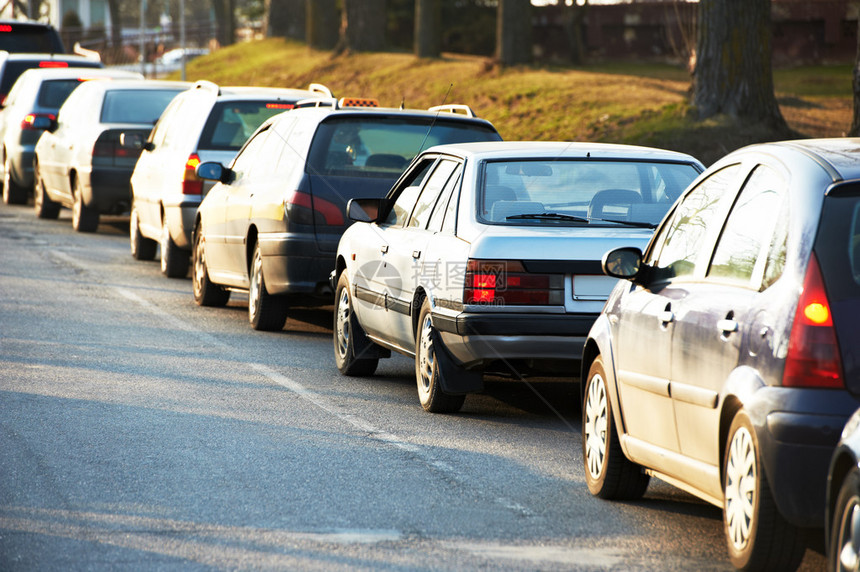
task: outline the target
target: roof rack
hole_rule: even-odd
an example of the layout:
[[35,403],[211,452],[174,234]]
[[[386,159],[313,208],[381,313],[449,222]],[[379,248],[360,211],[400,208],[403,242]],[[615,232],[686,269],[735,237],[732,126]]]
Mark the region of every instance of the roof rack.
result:
[[436,112],[445,112],[457,114],[462,114],[472,118],[478,117],[469,106],[462,104],[447,104],[431,107],[427,111]]
[[316,83],[312,83],[308,85],[308,90],[314,93],[318,93],[322,95],[327,98],[332,98],[334,97],[330,89],[326,86],[322,84]]
[[221,91],[219,86],[211,81],[205,80],[198,80],[194,85],[194,89],[206,89],[213,92],[217,95],[221,95]]
[[310,98],[297,101],[294,106],[295,109],[313,107],[328,107],[337,108],[337,100],[332,97],[330,98]]

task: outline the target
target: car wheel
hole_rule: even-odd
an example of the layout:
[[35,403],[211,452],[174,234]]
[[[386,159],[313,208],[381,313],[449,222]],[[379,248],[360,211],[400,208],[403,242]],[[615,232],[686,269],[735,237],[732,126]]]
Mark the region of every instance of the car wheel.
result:
[[582,415],[582,436],[583,456],[587,486],[593,495],[606,499],[631,500],[641,498],[647,488],[650,479],[641,466],[630,461],[623,453],[615,426],[608,390],[608,384],[602,359],[599,355],[590,367],[584,392],[584,400]]
[[39,175],[38,163],[34,169],[34,209],[37,217],[43,219],[57,219],[60,211],[60,205],[49,198],[45,189],[44,184]]
[[155,256],[158,245],[157,241],[145,237],[141,234],[139,224],[139,214],[136,208],[133,206],[130,218],[130,244],[131,254],[134,259],[141,261],[153,260]]
[[756,433],[746,412],[741,410],[735,416],[729,430],[723,465],[724,525],[730,559],[736,568],[747,570],[796,570],[806,549],[798,529],[786,521],[778,511],[774,501],[762,466]]
[[286,321],[287,313],[287,301],[283,296],[271,295],[266,289],[262,266],[262,258],[259,243],[255,244],[252,263],[250,271],[249,310],[249,320],[254,330],[271,331],[278,331],[282,329]]
[[188,252],[177,247],[170,235],[166,214],[162,220],[162,227],[160,244],[161,254],[161,271],[166,277],[173,278],[183,278],[187,276],[189,268],[190,257]]
[[444,393],[441,387],[439,365],[437,359],[435,343],[438,337],[432,323],[430,300],[425,298],[422,302],[415,339],[416,344],[415,353],[415,368],[417,385],[420,403],[425,411],[436,413],[453,413],[460,410],[465,400],[465,395],[453,395]]
[[73,203],[72,224],[75,231],[82,232],[95,232],[98,226],[100,217],[99,212],[83,203],[83,191],[79,176],[73,179]]
[[365,358],[356,355],[355,342],[357,336],[365,336],[364,332],[352,310],[349,282],[345,272],[340,275],[337,285],[335,299],[336,304],[333,328],[334,354],[337,367],[342,374],[349,376],[370,376],[375,372],[379,361],[379,357]]
[[12,175],[11,162],[7,156],[4,161],[3,197],[5,204],[14,204],[18,205],[27,203],[28,195],[28,189],[18,184]]
[[194,233],[192,254],[193,262],[192,283],[193,281],[193,294],[195,302],[201,306],[211,306],[218,307],[226,305],[230,296],[230,292],[213,283],[209,278],[205,260],[204,241],[201,237],[201,230]]
[[854,466],[846,476],[839,490],[832,517],[830,529],[828,570],[840,572],[845,571],[855,571],[860,569],[860,471]]

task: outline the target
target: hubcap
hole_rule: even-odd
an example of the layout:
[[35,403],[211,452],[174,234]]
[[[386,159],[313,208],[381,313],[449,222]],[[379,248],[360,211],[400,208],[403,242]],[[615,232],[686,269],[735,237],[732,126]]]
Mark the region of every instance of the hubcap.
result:
[[730,541],[736,550],[743,550],[749,542],[753,526],[754,510],[756,501],[755,494],[757,479],[756,454],[752,436],[746,428],[741,427],[734,434],[730,443],[726,469],[725,502],[726,522]]
[[336,346],[340,358],[345,359],[347,355],[350,333],[349,320],[350,322],[350,307],[348,290],[345,288],[341,290],[341,294],[339,299],[336,317]]
[[249,303],[249,313],[251,317],[256,316],[257,313],[261,295],[261,282],[262,264],[261,258],[258,253],[255,253],[250,280]]
[[432,338],[432,322],[429,314],[425,316],[421,325],[419,342],[418,355],[417,357],[420,377],[419,382],[421,387],[425,392],[429,392],[435,367],[435,356]]
[[193,286],[198,296],[201,294],[203,282],[205,278],[205,269],[204,254],[203,241],[202,237],[198,237],[195,244],[194,263]]
[[838,544],[834,549],[838,551],[837,571],[860,571],[860,498],[856,493],[850,499],[843,514],[839,527]]
[[166,218],[162,221],[161,244],[160,243],[161,250],[161,271],[166,273],[168,264],[168,255],[170,238]]
[[589,385],[584,414],[585,418],[584,428],[585,432],[586,449],[585,453],[587,467],[592,478],[596,480],[600,477],[603,471],[607,445],[607,399],[605,383],[601,375],[593,376]]

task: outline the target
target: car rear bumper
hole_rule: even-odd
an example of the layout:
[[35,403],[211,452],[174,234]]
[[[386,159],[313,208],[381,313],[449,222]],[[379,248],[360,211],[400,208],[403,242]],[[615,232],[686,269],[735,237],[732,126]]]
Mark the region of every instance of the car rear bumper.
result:
[[133,169],[125,168],[95,167],[89,175],[89,180],[82,174],[82,183],[84,183],[84,200],[87,205],[96,208],[101,214],[119,214],[129,212],[132,198],[130,179]]
[[334,295],[328,278],[335,266],[334,256],[319,251],[314,235],[305,233],[287,234],[279,233],[275,235],[262,234],[258,237],[263,261],[263,271],[267,289],[270,293],[308,296],[319,299],[330,304]]
[[171,237],[177,247],[190,251],[192,247],[192,238],[191,236],[196,215],[201,199],[196,196],[190,196],[186,199],[178,202],[164,202],[164,209],[168,224],[168,229]]

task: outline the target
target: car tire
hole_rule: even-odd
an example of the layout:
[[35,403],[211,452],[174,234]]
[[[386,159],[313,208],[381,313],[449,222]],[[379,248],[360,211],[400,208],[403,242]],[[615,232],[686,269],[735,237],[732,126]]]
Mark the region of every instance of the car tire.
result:
[[3,196],[4,203],[15,205],[22,205],[27,203],[28,197],[28,189],[18,184],[15,180],[12,174],[11,162],[7,155],[4,161]]
[[857,540],[860,536],[860,470],[855,466],[849,471],[840,487],[831,519],[828,557],[828,570],[838,571],[857,570],[860,563],[860,545]]
[[741,409],[735,416],[728,432],[726,449],[723,456],[724,528],[731,562],[736,568],[746,570],[760,570],[769,569],[785,571],[795,570],[801,561],[806,548],[799,529],[787,522],[779,512],[772,496],[762,463],[756,433],[747,413]]
[[352,376],[371,376],[378,367],[379,358],[375,356],[370,358],[356,356],[356,349],[355,342],[357,337],[365,337],[366,334],[353,313],[349,282],[345,271],[340,276],[336,288],[333,333],[334,356],[337,367],[343,375]]
[[262,257],[259,243],[255,243],[252,262],[250,271],[249,306],[249,322],[255,330],[264,331],[280,331],[286,322],[288,307],[286,297],[269,294],[266,288],[262,267]]
[[34,167],[34,210],[37,217],[41,219],[57,219],[60,212],[60,205],[49,198],[43,182],[39,174],[38,163]]
[[75,231],[82,232],[95,232],[98,227],[100,215],[95,209],[87,206],[83,200],[83,191],[79,176],[73,179],[73,193],[72,224]]
[[161,252],[160,259],[161,270],[162,274],[169,278],[185,278],[188,274],[190,262],[190,256],[188,252],[176,246],[170,234],[166,214],[162,220],[162,228],[160,240],[160,248]]
[[130,229],[129,233],[131,254],[134,259],[141,261],[149,261],[154,259],[158,245],[156,241],[143,236],[140,231],[139,220],[139,214],[135,206],[133,207],[130,218]]
[[230,291],[225,289],[214,283],[209,279],[205,256],[204,241],[201,237],[201,233],[199,230],[194,233],[193,239],[192,262],[192,268],[193,296],[196,304],[203,306],[218,307],[225,306],[229,300],[230,296]]
[[582,412],[582,442],[586,481],[588,488],[593,495],[603,499],[624,500],[633,500],[641,498],[646,491],[650,478],[641,466],[631,461],[624,455],[614,421],[608,384],[602,359],[599,355],[590,366],[583,397]]
[[442,390],[440,378],[441,376],[436,354],[436,346],[438,335],[432,324],[430,301],[426,298],[422,301],[415,336],[415,371],[419,400],[424,410],[433,413],[455,413],[461,409],[465,400],[465,395],[455,395],[447,394]]

